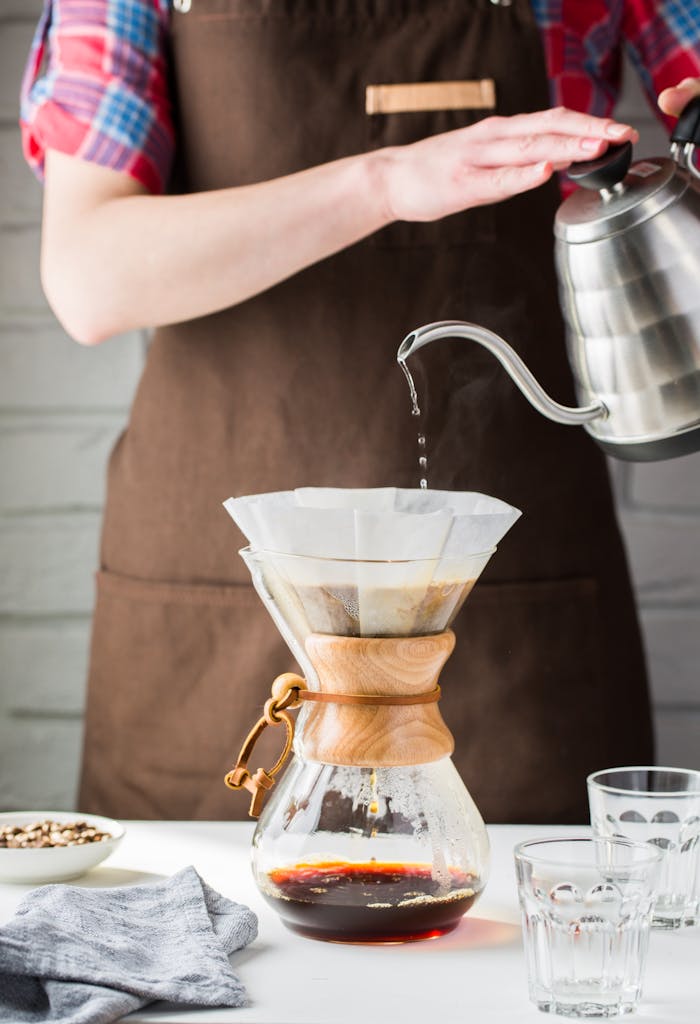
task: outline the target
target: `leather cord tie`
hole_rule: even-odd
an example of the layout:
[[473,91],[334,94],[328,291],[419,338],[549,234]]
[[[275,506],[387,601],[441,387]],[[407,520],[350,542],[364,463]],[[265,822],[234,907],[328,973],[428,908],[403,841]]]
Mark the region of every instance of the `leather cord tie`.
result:
[[[261,810],[265,795],[275,784],[275,777],[282,768],[291,750],[294,736],[294,722],[287,710],[298,708],[302,702],[331,703],[350,705],[383,706],[406,706],[432,703],[440,700],[441,690],[438,684],[433,690],[420,694],[408,695],[328,693],[308,690],[306,682],[303,678],[293,673],[284,673],[274,680],[271,691],[271,697],[265,702],[263,714],[248,734],[242,746],[234,767],[225,776],[225,784],[232,790],[247,789],[252,795],[248,815],[257,819]],[[259,767],[252,775],[247,765],[257,741],[268,726],[282,725],[286,726],[286,736],[283,750],[273,767],[268,770]]]
[[[276,774],[280,771],[291,749],[294,735],[294,723],[286,709],[300,706],[299,695],[307,687],[304,678],[292,673],[285,673],[275,679],[272,686],[271,696],[265,704],[263,714],[246,737],[234,767],[225,777],[225,785],[234,790],[247,789],[252,795],[249,811],[249,816],[257,818],[260,813],[265,793],[274,786]],[[276,726],[284,723],[286,730],[286,737],[283,751],[274,766],[268,770],[260,768],[251,775],[247,766],[255,745],[267,726]]]
[[441,687],[437,684],[434,689],[424,693],[412,695],[358,694],[323,692],[304,690],[299,692],[299,700],[304,702],[333,703],[349,705],[402,706],[425,704],[436,702],[441,698]]

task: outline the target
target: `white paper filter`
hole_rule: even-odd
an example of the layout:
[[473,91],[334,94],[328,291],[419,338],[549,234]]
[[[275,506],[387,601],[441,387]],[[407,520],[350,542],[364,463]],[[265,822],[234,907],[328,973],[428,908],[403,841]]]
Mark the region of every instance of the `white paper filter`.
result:
[[[364,489],[303,488],[293,491],[275,492],[229,499],[223,504],[255,550],[278,553],[269,557],[278,575],[296,589],[318,587],[344,595],[352,592],[353,613],[359,616],[361,636],[406,635],[414,631],[421,601],[431,584],[477,578],[491,551],[519,517],[520,511],[500,500],[480,493],[388,488]],[[312,562],[311,558],[336,561]]]

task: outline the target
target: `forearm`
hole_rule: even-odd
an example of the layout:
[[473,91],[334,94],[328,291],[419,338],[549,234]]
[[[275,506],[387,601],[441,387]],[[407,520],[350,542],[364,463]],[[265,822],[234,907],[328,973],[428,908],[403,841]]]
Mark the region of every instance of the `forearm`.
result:
[[[51,204],[52,216],[45,217],[42,273],[46,292],[70,333],[88,345],[130,328],[176,322],[211,313],[241,302],[388,224],[376,171],[377,157],[370,154],[352,157],[275,180],[249,186],[184,195],[154,197],[147,194],[116,195],[102,201],[92,198],[76,216],[73,208],[70,231],[61,220],[61,204]],[[67,158],[51,153],[53,162]]]
[[633,128],[561,109],[503,118],[488,118],[471,127],[432,136],[415,143],[351,157],[261,184],[179,196],[151,196],[127,175],[54,152],[47,153],[41,275],[50,304],[70,334],[90,345],[127,329],[176,322],[212,313],[243,301],[396,220],[433,221],[479,204],[499,201],[544,183],[556,168],[601,154],[609,142],[637,138]]

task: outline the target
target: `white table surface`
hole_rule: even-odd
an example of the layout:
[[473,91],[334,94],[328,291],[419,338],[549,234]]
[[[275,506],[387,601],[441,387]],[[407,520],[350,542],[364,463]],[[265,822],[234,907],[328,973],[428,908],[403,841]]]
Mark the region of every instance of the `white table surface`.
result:
[[[232,964],[248,990],[251,1005],[241,1009],[179,1010],[162,1003],[124,1018],[132,1024],[228,1022],[248,1024],[479,1024],[565,1020],[540,1013],[528,1000],[512,855],[515,842],[531,837],[587,833],[586,829],[502,825],[489,827],[492,849],[491,877],[481,898],[453,933],[434,940],[390,946],[341,945],[300,938],[287,930],[258,894],[250,870],[250,840],[254,826],[248,823],[128,822],[126,838],[113,856],[74,884],[94,886],[126,885],[164,877],[191,863],[208,883],[225,895],[252,907],[259,916],[259,939],[232,957]],[[652,932],[644,994],[636,1019],[652,1024],[697,1024],[700,1020],[700,928],[675,932]],[[0,923],[8,921],[28,887],[0,884]]]

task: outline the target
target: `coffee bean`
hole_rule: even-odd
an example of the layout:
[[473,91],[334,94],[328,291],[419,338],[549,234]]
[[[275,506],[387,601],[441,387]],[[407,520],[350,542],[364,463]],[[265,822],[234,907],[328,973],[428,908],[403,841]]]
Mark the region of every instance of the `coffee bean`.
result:
[[25,826],[13,825],[0,826],[0,848],[41,848],[70,846],[104,841],[112,837],[110,833],[100,831],[83,820],[72,822],[58,822],[51,820],[33,822]]

